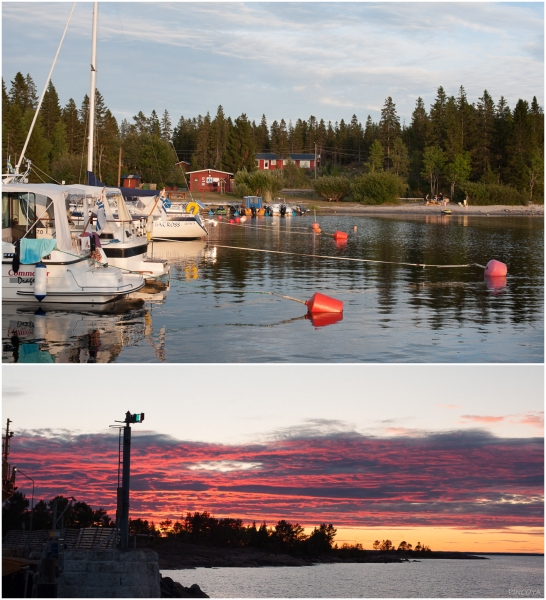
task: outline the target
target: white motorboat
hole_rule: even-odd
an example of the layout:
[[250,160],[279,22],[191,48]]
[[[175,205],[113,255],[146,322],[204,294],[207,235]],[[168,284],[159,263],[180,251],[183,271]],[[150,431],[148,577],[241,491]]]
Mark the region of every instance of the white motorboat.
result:
[[208,233],[204,222],[199,213],[199,206],[196,202],[182,203],[169,213],[172,208],[166,198],[161,197],[142,197],[128,209],[134,218],[150,218],[151,238],[155,240],[171,239],[176,240],[194,240],[206,237]]
[[[82,234],[84,229],[88,232],[94,232],[98,233],[101,245],[108,260],[108,264],[125,270],[142,274],[146,280],[152,280],[168,275],[170,269],[167,261],[148,256],[148,242],[145,217],[134,219],[129,212],[125,201],[119,189],[115,188],[101,188],[93,186],[79,186],[73,186],[74,192],[69,195],[71,214],[74,230]],[[96,217],[99,210],[104,210],[105,221],[102,228],[97,231]],[[102,201],[101,209],[96,208],[100,200]]]
[[294,215],[294,210],[291,206],[286,203],[284,198],[275,198],[273,203],[267,206],[266,208],[271,216],[281,216],[290,217]]
[[82,303],[102,304],[124,297],[144,287],[144,280],[141,274],[127,274],[115,267],[107,266],[107,256],[98,248],[92,249],[92,238],[82,237],[71,231],[68,216],[68,196],[75,188],[50,184],[8,184],[2,186],[2,280],[3,302],[61,303],[65,304]]

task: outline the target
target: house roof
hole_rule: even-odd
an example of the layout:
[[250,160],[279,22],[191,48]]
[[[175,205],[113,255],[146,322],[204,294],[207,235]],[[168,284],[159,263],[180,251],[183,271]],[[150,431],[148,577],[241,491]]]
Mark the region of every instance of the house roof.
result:
[[182,160],[183,161],[180,161],[176,163],[175,162],[175,166],[182,165],[182,164],[186,165],[190,165],[190,162]]
[[221,170],[211,168],[209,169],[202,169],[194,171],[188,171],[187,174],[200,173],[204,172],[211,173],[209,172],[221,173],[229,175],[233,175],[233,173],[221,171]]
[[257,154],[256,155],[256,159],[261,160],[276,160],[278,156],[274,153],[259,153]]
[[130,174],[123,174],[125,175],[121,175],[121,179],[141,179],[141,176],[137,174],[133,174],[129,175]]

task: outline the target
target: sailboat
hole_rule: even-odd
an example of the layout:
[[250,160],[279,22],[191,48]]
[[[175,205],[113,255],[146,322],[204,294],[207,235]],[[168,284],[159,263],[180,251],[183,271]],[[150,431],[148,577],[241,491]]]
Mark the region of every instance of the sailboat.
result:
[[[102,249],[97,245],[94,237],[81,237],[71,230],[68,213],[69,196],[76,188],[52,184],[32,184],[17,182],[18,172],[53,69],[52,67],[19,161],[13,174],[15,182],[2,184],[2,282],[3,302],[22,302],[77,304],[83,303],[102,304],[124,297],[141,289],[145,284],[141,273],[123,273],[120,268],[108,266],[108,258]],[[97,3],[95,3],[93,20],[92,91],[90,106],[90,122],[94,121],[94,82],[96,47]],[[92,167],[93,134],[90,134],[88,164]]]

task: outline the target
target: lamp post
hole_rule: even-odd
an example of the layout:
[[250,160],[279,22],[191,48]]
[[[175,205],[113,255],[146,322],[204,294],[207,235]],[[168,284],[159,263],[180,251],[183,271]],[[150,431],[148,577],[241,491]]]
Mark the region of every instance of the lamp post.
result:
[[25,478],[29,479],[32,483],[32,487],[31,508],[30,523],[29,527],[29,531],[32,532],[33,513],[34,503],[34,496],[35,484],[34,480],[23,472],[18,468],[14,467],[13,471],[14,475],[17,473],[24,476]]

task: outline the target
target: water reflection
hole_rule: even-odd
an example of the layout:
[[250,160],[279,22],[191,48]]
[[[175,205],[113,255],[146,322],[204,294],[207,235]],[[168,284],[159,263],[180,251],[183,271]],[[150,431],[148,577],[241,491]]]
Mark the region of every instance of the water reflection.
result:
[[[534,362],[543,360],[543,220],[522,218],[450,217],[435,215],[419,218],[334,216],[317,218],[324,235],[312,234],[313,218],[254,218],[241,225],[223,223],[212,230],[207,241],[153,243],[152,257],[168,259],[171,269],[170,288],[150,287],[139,292],[137,306],[117,304],[95,309],[86,306],[68,313],[64,307],[35,314],[36,308],[3,306],[3,362],[25,361],[88,362],[402,362]],[[344,301],[344,315],[307,318],[303,305],[278,298],[279,294],[306,300],[317,291]],[[465,268],[405,267],[390,263],[404,262],[425,265],[448,265],[485,264],[494,257],[508,265],[508,277],[487,281],[482,268],[474,266]],[[337,230],[350,233],[347,242],[340,246],[330,234]],[[345,258],[384,261],[379,263],[349,262]]]
[[2,306],[3,349],[2,358],[3,362],[68,362],[77,363],[98,362],[105,363],[115,361],[123,347],[136,343],[148,334],[151,323],[146,317],[143,300],[114,302],[106,305],[91,305],[71,306],[68,312],[65,305],[48,304],[36,309],[35,305],[6,304]]

